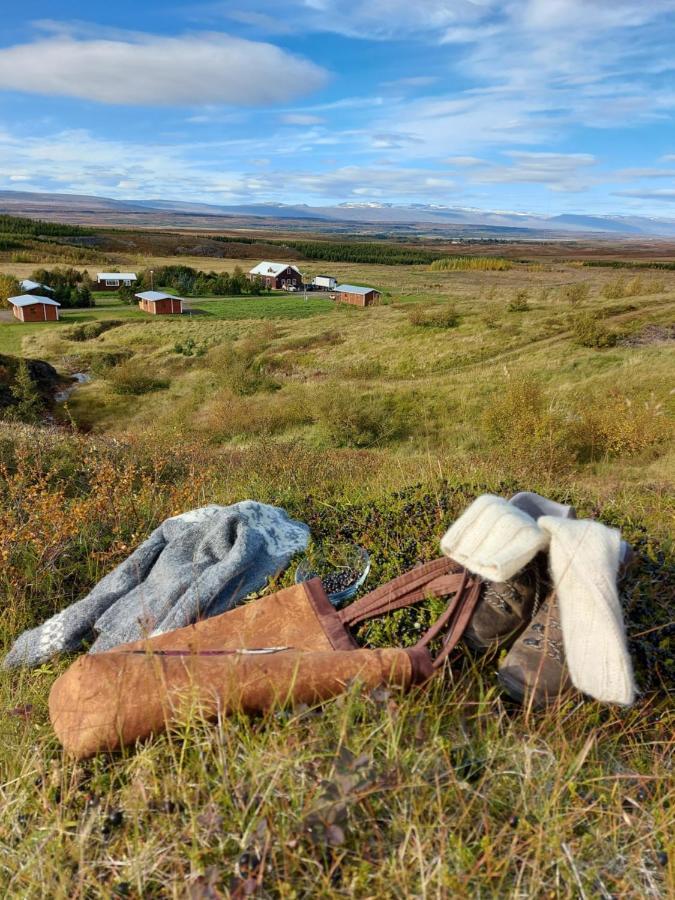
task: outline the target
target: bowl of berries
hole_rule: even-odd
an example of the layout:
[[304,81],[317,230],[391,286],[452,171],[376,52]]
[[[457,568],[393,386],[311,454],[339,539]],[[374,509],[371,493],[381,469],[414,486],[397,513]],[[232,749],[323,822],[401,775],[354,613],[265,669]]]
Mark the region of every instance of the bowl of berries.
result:
[[370,557],[365,549],[353,544],[324,544],[311,546],[298,565],[295,575],[296,584],[318,577],[321,582],[331,604],[337,607],[353,597],[365,582],[370,570]]

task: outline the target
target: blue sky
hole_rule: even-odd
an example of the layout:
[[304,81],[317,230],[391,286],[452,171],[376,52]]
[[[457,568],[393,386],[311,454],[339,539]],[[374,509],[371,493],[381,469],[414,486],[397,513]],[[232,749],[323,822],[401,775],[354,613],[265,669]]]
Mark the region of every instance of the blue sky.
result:
[[156,198],[229,204],[273,201],[291,203],[419,203],[555,214],[570,212],[675,215],[675,0],[380,0],[255,0],[100,2],[29,0],[6,5],[0,37],[0,189],[85,193],[125,199]]

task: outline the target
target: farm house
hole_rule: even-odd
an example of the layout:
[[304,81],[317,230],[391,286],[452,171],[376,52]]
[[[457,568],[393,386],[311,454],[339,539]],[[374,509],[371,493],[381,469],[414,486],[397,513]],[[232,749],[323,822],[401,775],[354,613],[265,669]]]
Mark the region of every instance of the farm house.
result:
[[294,266],[286,263],[280,263],[263,261],[250,270],[247,277],[251,280],[258,278],[262,279],[266,288],[275,290],[286,289],[284,290],[294,289],[298,290],[302,288],[303,284],[302,275],[298,269]]
[[379,304],[380,292],[374,289],[368,287],[345,284],[336,286],[334,294],[337,301],[360,307],[365,307]]
[[58,321],[60,303],[48,297],[27,294],[21,296],[8,298],[8,302],[11,304],[14,317],[20,321],[26,323],[31,322]]
[[97,290],[116,290],[121,286],[131,287],[137,281],[137,277],[136,273],[122,272],[102,272],[97,274]]
[[145,312],[154,315],[180,315],[183,311],[182,305],[184,299],[161,292],[155,291],[147,291],[135,294],[135,296],[139,301],[139,308]]

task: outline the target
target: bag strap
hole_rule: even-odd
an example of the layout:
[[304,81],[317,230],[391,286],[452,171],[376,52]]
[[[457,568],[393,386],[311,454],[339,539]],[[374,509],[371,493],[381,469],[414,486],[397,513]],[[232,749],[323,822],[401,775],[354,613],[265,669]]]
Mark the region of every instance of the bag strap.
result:
[[461,581],[463,568],[458,564],[445,556],[427,563],[422,564],[374,590],[338,612],[339,619],[346,626],[353,626],[366,620],[416,604],[432,596],[439,597],[447,596],[457,590]]
[[481,597],[483,580],[446,556],[419,566],[371,592],[337,613],[340,620],[347,628],[369,619],[410,606],[432,597],[443,597],[452,595],[447,607],[431,627],[416,644],[417,648],[426,647],[446,629],[446,634],[439,652],[432,662],[434,668],[440,667],[460,640]]

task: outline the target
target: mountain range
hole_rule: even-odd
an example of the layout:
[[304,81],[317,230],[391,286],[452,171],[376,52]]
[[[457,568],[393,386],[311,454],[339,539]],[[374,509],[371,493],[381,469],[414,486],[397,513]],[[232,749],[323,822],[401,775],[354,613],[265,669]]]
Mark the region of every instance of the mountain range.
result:
[[[563,214],[554,216],[501,210],[490,210],[427,204],[355,203],[321,206],[256,203],[229,205],[155,199],[123,200],[77,194],[6,191],[0,191],[0,212],[52,219],[81,220],[84,224],[98,220],[103,224],[110,218],[112,224],[139,224],[139,217],[162,215],[162,224],[179,226],[186,216],[195,221],[198,228],[200,218],[224,217],[251,220],[252,227],[259,221],[301,221],[321,227],[343,224],[386,227],[429,226],[450,231],[456,226],[460,232],[474,228],[495,236],[503,232],[506,237],[527,237],[587,235],[625,237],[675,237],[675,219],[630,215]],[[205,222],[203,227],[214,228],[212,224]]]

